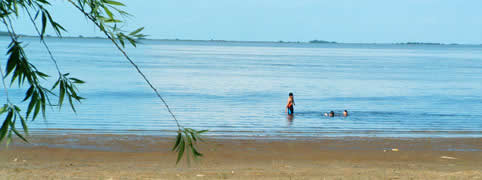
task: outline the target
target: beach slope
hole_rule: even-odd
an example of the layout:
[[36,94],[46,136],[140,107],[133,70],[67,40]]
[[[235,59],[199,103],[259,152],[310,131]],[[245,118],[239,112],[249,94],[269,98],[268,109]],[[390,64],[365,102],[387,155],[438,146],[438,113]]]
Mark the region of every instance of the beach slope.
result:
[[482,179],[482,142],[480,138],[448,139],[395,139],[373,138],[305,139],[292,140],[268,139],[209,139],[199,147],[205,155],[200,161],[194,162],[189,166],[185,163],[175,164],[176,153],[169,151],[174,139],[145,136],[95,135],[69,135],[65,136],[32,136],[32,144],[26,145],[18,142],[8,148],[0,147],[0,179],[143,179]]

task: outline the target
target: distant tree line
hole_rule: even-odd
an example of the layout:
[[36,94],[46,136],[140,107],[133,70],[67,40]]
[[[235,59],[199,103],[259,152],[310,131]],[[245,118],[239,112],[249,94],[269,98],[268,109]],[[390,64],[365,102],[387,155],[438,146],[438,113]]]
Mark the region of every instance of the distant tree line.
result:
[[322,43],[333,44],[338,42],[332,41],[318,40],[312,40],[308,42],[311,43]]

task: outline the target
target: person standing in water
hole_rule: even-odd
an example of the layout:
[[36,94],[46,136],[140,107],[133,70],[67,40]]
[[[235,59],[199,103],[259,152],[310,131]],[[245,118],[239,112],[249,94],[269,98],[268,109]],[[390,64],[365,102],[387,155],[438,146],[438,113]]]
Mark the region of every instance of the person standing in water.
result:
[[293,115],[294,111],[294,107],[293,107],[295,104],[293,94],[291,91],[289,94],[288,102],[286,106],[288,114],[289,115]]
[[344,110],[343,115],[345,117],[349,116],[348,115],[348,114],[347,110]]

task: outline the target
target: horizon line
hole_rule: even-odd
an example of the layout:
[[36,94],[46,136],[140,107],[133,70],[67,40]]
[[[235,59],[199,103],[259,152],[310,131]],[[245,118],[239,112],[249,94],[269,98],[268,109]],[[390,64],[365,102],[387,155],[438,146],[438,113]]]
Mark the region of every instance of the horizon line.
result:
[[[170,38],[141,38],[141,40],[162,41],[188,41],[211,42],[227,42],[250,43],[276,43],[299,44],[382,44],[409,45],[465,45],[482,46],[482,43],[450,43],[430,42],[416,41],[394,42],[347,42],[329,41],[325,40],[315,39],[308,41],[291,41],[277,40],[279,41],[271,40],[234,40],[212,39],[192,39]],[[81,35],[75,36],[60,36],[47,34],[44,38],[56,38],[60,39],[64,38],[83,39],[108,39],[107,37],[93,36],[85,36]],[[30,37],[39,37],[38,35],[34,35],[18,34],[19,36]],[[7,33],[9,32],[0,31],[0,36],[9,36],[1,33]]]

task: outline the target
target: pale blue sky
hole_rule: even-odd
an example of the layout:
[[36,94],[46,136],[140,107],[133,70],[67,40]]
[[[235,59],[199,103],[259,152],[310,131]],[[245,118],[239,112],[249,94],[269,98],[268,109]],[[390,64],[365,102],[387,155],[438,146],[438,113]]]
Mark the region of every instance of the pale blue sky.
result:
[[[129,20],[129,27],[142,26],[146,28],[145,33],[154,38],[204,39],[242,40],[269,41],[306,41],[317,39],[344,42],[355,42],[370,43],[419,41],[426,42],[459,43],[467,43],[482,44],[482,0],[334,0],[330,1],[316,0],[125,0],[121,1],[128,5],[127,11],[136,16]],[[76,36],[80,34],[87,36],[100,35],[90,23],[64,1],[57,1],[54,16],[62,24],[69,30],[68,35]],[[18,31],[27,34],[33,34],[32,26],[19,20],[17,27]]]

